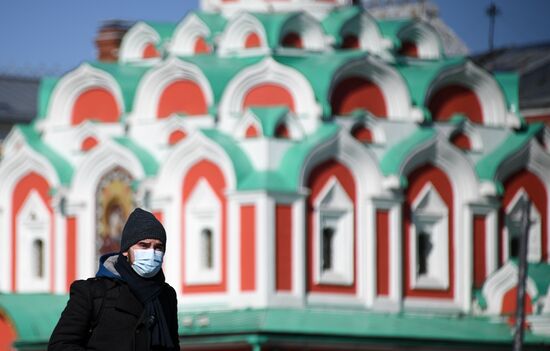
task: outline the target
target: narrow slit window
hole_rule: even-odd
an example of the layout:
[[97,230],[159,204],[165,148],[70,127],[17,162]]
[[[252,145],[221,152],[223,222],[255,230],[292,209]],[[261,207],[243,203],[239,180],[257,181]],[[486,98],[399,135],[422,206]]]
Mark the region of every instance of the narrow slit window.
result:
[[515,258],[519,257],[520,237],[517,235],[512,235],[510,241],[510,256],[511,258]]
[[35,277],[39,278],[43,278],[44,276],[44,244],[42,240],[38,239],[36,239],[33,243],[33,247],[34,255],[33,255],[35,262],[34,267],[34,271]]
[[201,231],[201,236],[203,245],[203,267],[207,269],[213,269],[213,234],[211,229],[206,228]]
[[324,227],[322,233],[322,271],[330,271],[333,267],[333,241],[335,232],[333,228],[329,227]]
[[420,276],[425,275],[429,273],[429,256],[432,249],[433,245],[431,241],[431,234],[424,232],[420,232],[418,235],[417,258],[418,256],[417,265],[417,274]]

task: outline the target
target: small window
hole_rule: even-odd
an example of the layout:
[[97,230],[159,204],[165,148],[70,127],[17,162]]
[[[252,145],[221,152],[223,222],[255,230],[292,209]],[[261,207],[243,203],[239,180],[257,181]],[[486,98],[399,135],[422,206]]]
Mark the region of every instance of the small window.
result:
[[34,270],[34,276],[37,278],[43,278],[44,276],[44,244],[42,240],[40,239],[36,239],[33,243],[33,249],[34,267],[33,272]]
[[335,231],[332,227],[325,227],[322,231],[322,271],[328,271],[332,270],[333,266],[333,242]]
[[213,234],[211,229],[206,228],[202,230],[201,234],[201,238],[203,251],[202,257],[203,261],[202,264],[205,269],[212,269],[214,265],[213,264]]
[[510,256],[511,258],[515,258],[519,257],[519,254],[520,240],[519,236],[512,236],[510,240]]
[[418,235],[418,245],[417,247],[418,251],[417,272],[418,276],[427,275],[429,271],[429,257],[433,247],[431,240],[431,234],[424,232],[420,232]]

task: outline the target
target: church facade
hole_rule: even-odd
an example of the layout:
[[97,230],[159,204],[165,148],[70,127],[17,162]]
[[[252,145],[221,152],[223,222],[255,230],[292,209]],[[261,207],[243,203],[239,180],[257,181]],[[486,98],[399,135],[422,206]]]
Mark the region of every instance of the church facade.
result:
[[[100,254],[118,250],[122,225],[136,205],[152,211],[167,228],[168,242],[164,272],[179,294],[181,341],[188,349],[273,350],[399,350],[408,345],[421,345],[429,350],[449,344],[467,349],[509,347],[515,305],[522,212],[530,204],[527,293],[527,348],[550,344],[550,243],[549,239],[550,129],[542,124],[527,124],[519,112],[518,79],[514,73],[490,73],[463,56],[445,56],[440,38],[429,24],[415,19],[377,19],[347,0],[288,0],[282,1],[202,0],[201,10],[188,13],[179,23],[136,22],[124,35],[115,62],[87,62],[60,77],[42,79],[35,123],[14,128],[4,142],[0,164],[0,326],[22,350],[32,340],[44,343],[62,307],[71,282],[95,275]],[[33,317],[33,302],[62,298],[49,323]],[[25,328],[25,322],[43,326],[41,338]]]

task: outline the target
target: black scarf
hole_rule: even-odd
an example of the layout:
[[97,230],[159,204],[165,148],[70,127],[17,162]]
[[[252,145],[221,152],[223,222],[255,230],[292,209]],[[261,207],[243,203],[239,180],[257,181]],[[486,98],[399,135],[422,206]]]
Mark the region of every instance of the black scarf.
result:
[[145,316],[144,320],[146,325],[149,329],[151,334],[151,345],[169,348],[174,347],[170,332],[162,307],[158,298],[165,284],[165,277],[161,269],[154,277],[148,278],[144,278],[138,275],[133,269],[128,261],[126,256],[119,254],[117,261],[114,266],[124,281],[128,284],[130,289],[144,306],[145,312]]

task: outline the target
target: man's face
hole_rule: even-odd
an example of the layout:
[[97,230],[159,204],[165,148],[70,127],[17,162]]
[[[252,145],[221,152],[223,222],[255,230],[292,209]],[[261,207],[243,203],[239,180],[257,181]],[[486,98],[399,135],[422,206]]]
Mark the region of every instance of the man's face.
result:
[[144,239],[131,246],[128,250],[128,251],[123,253],[123,255],[128,257],[129,259],[130,264],[134,264],[134,250],[140,250],[153,249],[156,251],[160,251],[164,252],[165,250],[164,244],[159,240],[157,239]]

